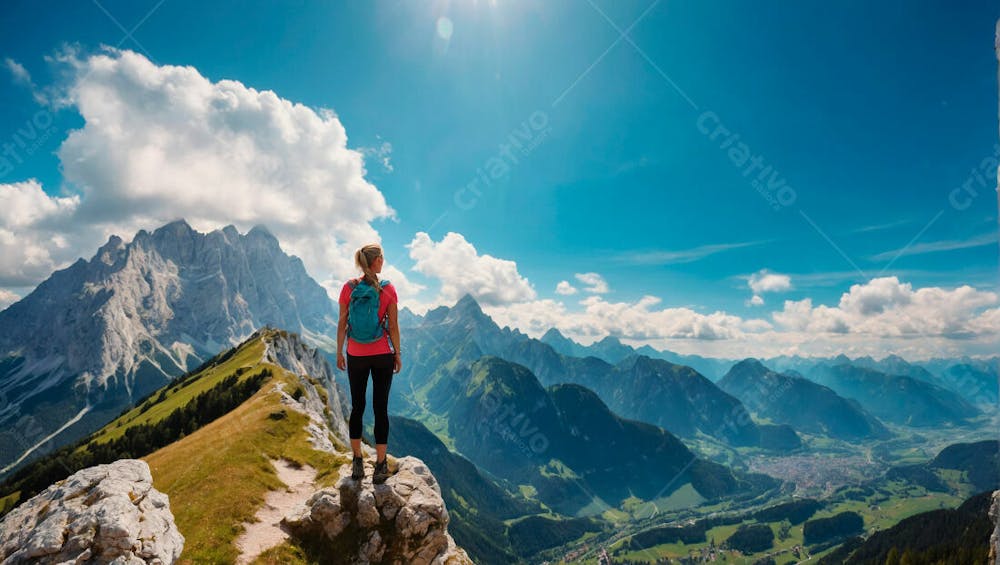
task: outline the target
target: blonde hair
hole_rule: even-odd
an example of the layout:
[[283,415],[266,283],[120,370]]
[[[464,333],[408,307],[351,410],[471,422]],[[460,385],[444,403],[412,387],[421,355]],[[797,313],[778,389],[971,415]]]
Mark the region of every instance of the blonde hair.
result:
[[373,261],[383,254],[381,246],[375,243],[364,245],[355,252],[355,265],[364,273],[363,278],[367,283],[373,287],[379,292],[382,290],[376,273],[372,270],[370,266]]

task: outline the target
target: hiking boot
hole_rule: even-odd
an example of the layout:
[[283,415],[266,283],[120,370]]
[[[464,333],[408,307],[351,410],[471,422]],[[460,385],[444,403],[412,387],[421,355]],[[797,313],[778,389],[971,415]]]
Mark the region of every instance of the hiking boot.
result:
[[357,480],[363,479],[364,475],[364,462],[363,457],[359,457],[355,456],[352,463],[352,479]]
[[375,466],[374,466],[373,483],[378,484],[384,483],[386,479],[392,475],[388,467],[387,460],[385,459],[380,462],[376,462]]

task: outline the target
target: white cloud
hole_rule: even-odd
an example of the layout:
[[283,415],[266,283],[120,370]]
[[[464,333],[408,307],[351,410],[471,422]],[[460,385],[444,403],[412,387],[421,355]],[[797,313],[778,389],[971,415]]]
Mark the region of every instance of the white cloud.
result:
[[392,144],[386,141],[381,141],[383,142],[374,147],[368,147],[360,148],[360,150],[364,155],[374,157],[383,167],[386,171],[391,172],[394,170],[391,161]]
[[759,295],[755,294],[748,300],[744,303],[748,306],[760,306],[764,304],[763,298]]
[[572,295],[577,293],[578,289],[573,286],[572,284],[565,280],[558,282],[555,291],[556,293],[562,295]]
[[767,292],[777,292],[790,290],[792,287],[789,275],[768,272],[767,268],[751,274],[748,280],[748,284],[754,294],[761,294]]
[[76,257],[71,238],[65,230],[66,220],[71,217],[81,203],[78,197],[53,197],[46,194],[38,182],[33,180],[10,184],[0,184],[0,286],[21,286],[35,284]]
[[[232,223],[243,231],[262,223],[278,238],[286,251],[302,258],[310,274],[335,293],[343,280],[356,274],[352,252],[365,243],[380,240],[373,222],[396,218],[379,189],[366,180],[364,154],[348,147],[346,129],[332,110],[310,108],[282,98],[270,90],[259,91],[234,80],[210,81],[191,66],[158,66],[135,52],[109,49],[105,53],[84,57],[69,49],[51,60],[69,69],[69,79],[59,103],[77,108],[85,123],[70,133],[58,151],[65,181],[76,193],[62,204],[73,209],[69,222],[34,241],[42,248],[33,252],[37,263],[49,263],[69,229],[85,236],[70,239],[73,254],[89,257],[106,237],[114,232],[126,238],[140,229],[151,229],[177,218],[185,218],[194,228],[205,232]],[[387,268],[401,292],[420,290],[400,271]],[[0,235],[17,220],[4,216],[0,222]],[[35,284],[51,266],[30,271]],[[59,201],[38,207],[44,213]]]
[[417,272],[439,280],[441,284],[439,300],[445,303],[453,303],[467,292],[483,305],[499,305],[536,299],[536,292],[528,280],[520,274],[514,261],[499,259],[487,254],[479,255],[476,249],[460,233],[448,232],[440,242],[434,242],[426,232],[418,232],[407,246],[410,256],[415,262],[413,269]]
[[609,288],[608,284],[601,275],[595,272],[590,272],[586,273],[577,273],[574,275],[576,279],[586,286],[583,289],[583,291],[596,294],[601,294],[609,292]]
[[[849,287],[837,306],[813,305],[813,300],[785,301],[783,310],[771,313],[773,321],[761,318],[746,318],[721,311],[705,313],[685,307],[661,307],[661,298],[649,294],[635,301],[613,302],[598,294],[590,294],[571,307],[559,299],[537,299],[532,292],[502,300],[481,301],[483,308],[499,325],[514,327],[536,338],[552,327],[585,346],[611,334],[634,346],[646,345],[682,353],[734,358],[786,355],[834,355],[842,352],[852,357],[871,355],[881,358],[892,352],[917,361],[935,356],[995,354],[1000,330],[1000,311],[997,294],[964,286],[952,290],[936,287],[915,289],[892,276]],[[422,264],[422,272],[446,282],[450,277],[462,282],[464,264],[476,272],[483,257],[508,265],[507,277],[521,278],[514,263],[479,254],[460,234],[450,233],[437,245],[420,232],[411,244],[411,256]],[[764,272],[755,282],[761,292],[775,292],[792,286],[780,275],[769,277]],[[451,305],[461,295],[457,287],[444,288],[433,305]],[[747,303],[763,305],[763,298],[756,293]],[[590,283],[598,280],[583,274]]]
[[21,296],[10,291],[5,289],[0,288],[0,310],[2,310],[21,299]]
[[4,59],[4,64],[16,82],[23,85],[31,86],[32,82],[31,77],[29,73],[24,66],[9,57]]
[[652,296],[645,296],[634,302],[607,302],[600,296],[592,295],[579,302],[585,308],[581,311],[570,311],[563,302],[549,299],[509,304],[502,307],[483,308],[499,325],[509,325],[536,337],[552,327],[556,327],[565,335],[585,345],[611,334],[630,340],[692,339],[697,340],[737,339],[749,333],[765,331],[773,327],[766,320],[747,320],[719,311],[709,314],[702,314],[688,308],[654,308],[662,299]]
[[897,249],[886,251],[870,256],[868,260],[879,262],[897,258],[901,256],[913,255],[970,248],[995,244],[998,240],[998,234],[995,229],[963,240],[943,240],[931,242],[918,243]]
[[4,65],[12,77],[14,82],[28,89],[31,93],[36,102],[43,105],[48,103],[48,97],[36,87],[32,79],[30,74],[24,66],[18,62],[8,57],[4,59]]
[[987,338],[1000,333],[996,308],[979,311],[998,304],[998,296],[994,292],[978,290],[966,284],[953,289],[926,287],[913,290],[911,283],[902,283],[894,276],[873,279],[864,284],[854,284],[841,297],[837,306],[813,305],[810,298],[798,301],[785,301],[783,310],[773,313],[774,320],[789,331],[826,332],[877,337],[970,339]]
[[760,240],[754,241],[702,245],[694,248],[679,250],[657,250],[627,253],[616,258],[620,261],[636,264],[650,264],[663,265],[693,262],[714,254],[736,249],[769,243],[775,240]]
[[[518,328],[537,338],[552,326],[568,337],[586,345],[612,334],[635,346],[646,344],[676,352],[733,358],[782,355],[832,355],[843,353],[853,357],[865,355],[880,357],[893,353],[915,360],[939,356],[978,355],[995,354],[1000,333],[1000,311],[995,294],[964,287],[952,290],[930,287],[901,293],[886,292],[885,281],[873,281],[868,285],[854,285],[837,306],[814,305],[811,299],[785,302],[785,310],[773,313],[774,323],[758,318],[744,318],[721,311],[705,314],[686,308],[657,308],[660,298],[647,296],[635,302],[609,302],[596,295],[582,299],[583,310],[572,310],[559,300],[537,300],[484,309],[500,324]],[[876,313],[873,296],[883,296],[883,313]],[[995,305],[978,313],[978,308]]]

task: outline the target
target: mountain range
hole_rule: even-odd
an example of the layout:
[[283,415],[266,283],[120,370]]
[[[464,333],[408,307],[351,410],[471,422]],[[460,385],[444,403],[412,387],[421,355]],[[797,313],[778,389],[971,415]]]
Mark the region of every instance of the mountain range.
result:
[[754,413],[775,422],[787,424],[800,431],[847,440],[884,439],[891,435],[888,429],[876,418],[869,413],[855,400],[842,397],[829,388],[799,376],[783,374],[770,370],[760,360],[749,358],[738,363],[717,383],[720,388],[738,398]]
[[336,313],[324,289],[308,275],[300,259],[284,254],[276,238],[263,227],[256,227],[241,235],[232,225],[206,234],[194,230],[184,221],[176,221],[151,232],[139,231],[129,243],[113,235],[89,261],[81,259],[50,277],[22,299],[0,313],[0,468],[17,461],[47,441],[51,445],[65,444],[95,430],[131,404],[225,348],[237,344],[266,324],[300,333],[314,343],[335,334]]
[[[888,439],[891,433],[883,423],[924,429],[967,426],[989,409],[989,386],[996,383],[996,365],[981,359],[936,360],[918,365],[893,356],[883,359],[835,357],[723,360],[628,346],[613,336],[583,347],[552,328],[539,339],[495,323],[469,294],[419,316],[403,306],[399,311],[409,360],[394,378],[390,403],[399,451],[424,459],[441,487],[442,504],[454,509],[452,530],[472,555],[493,563],[534,558],[587,532],[607,532],[606,518],[639,501],[683,500],[688,505],[725,500],[731,504],[767,496],[781,487],[779,480],[706,458],[700,450],[707,444],[718,454],[739,450],[777,457],[798,452],[804,445],[799,433],[851,442]],[[53,275],[24,298],[0,313],[0,466],[0,474],[15,482],[31,474],[38,485],[72,465],[80,450],[51,450],[83,441],[105,457],[132,458],[159,435],[139,426],[127,444],[109,442],[134,423],[152,424],[169,415],[165,405],[179,409],[191,383],[221,382],[205,373],[248,351],[245,345],[265,327],[283,328],[274,335],[301,335],[266,341],[263,360],[301,377],[283,382],[290,397],[305,393],[323,422],[313,440],[343,455],[349,402],[329,364],[337,317],[335,303],[263,226],[241,235],[232,225],[203,235],[179,220],[151,232],[141,231],[128,243],[113,235],[88,262],[82,259]],[[194,437],[223,449],[207,432],[180,427],[181,435],[148,456],[154,480],[182,457]],[[251,362],[234,378],[251,396],[272,379]],[[289,413],[276,407],[268,413],[278,425]],[[163,488],[183,501],[200,494]],[[226,409],[236,414],[250,406],[238,403]],[[316,525],[305,518],[296,522],[307,529]],[[0,497],[0,509],[14,499]],[[408,463],[415,474],[422,463]]]
[[[401,562],[472,564],[448,532],[449,514],[438,483],[423,461],[411,455],[390,454],[389,463],[394,472],[383,484],[372,484],[374,449],[365,444],[366,474],[361,481],[351,478],[351,457],[344,408],[334,395],[340,387],[324,357],[292,333],[264,327],[236,347],[227,349],[164,387],[89,436],[34,461],[12,474],[0,487],[0,558],[14,562],[53,562],[56,556],[69,562],[192,563],[274,562],[287,563]],[[113,477],[97,486],[76,487],[80,477]],[[166,547],[156,541],[168,534],[171,541]]]

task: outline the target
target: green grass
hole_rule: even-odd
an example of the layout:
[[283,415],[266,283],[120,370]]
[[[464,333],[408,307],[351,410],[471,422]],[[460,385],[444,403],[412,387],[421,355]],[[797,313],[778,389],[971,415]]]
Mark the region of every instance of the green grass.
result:
[[[173,384],[168,385],[94,434],[91,441],[102,443],[121,437],[128,428],[145,424],[156,424],[243,367],[241,381],[269,368],[272,375],[256,393],[238,407],[194,432],[142,458],[149,464],[155,488],[168,495],[177,527],[186,538],[181,563],[209,563],[234,562],[239,554],[233,542],[243,530],[242,524],[253,520],[268,491],[283,487],[270,460],[284,459],[295,464],[308,464],[317,470],[317,488],[335,483],[340,465],[349,463],[349,457],[314,450],[305,429],[308,417],[280,403],[279,386],[288,391],[313,385],[325,401],[327,394],[321,384],[310,378],[300,378],[273,364],[262,362],[267,334],[259,339],[246,343],[223,362]],[[264,553],[256,563],[310,563],[301,549],[287,543]],[[16,493],[0,500],[0,508],[14,497]]]
[[[153,424],[165,418],[178,408],[184,406],[199,394],[210,389],[241,367],[252,367],[260,363],[264,350],[263,339],[247,344],[222,364],[206,369],[182,385],[168,385],[162,401],[158,401],[160,392],[155,393],[146,401],[130,410],[94,434],[93,442],[101,443],[113,440],[123,435],[128,428],[141,424]],[[241,379],[251,376],[253,372],[248,370],[244,374]],[[144,412],[142,408],[151,403]]]
[[[848,500],[834,503],[816,513],[811,519],[829,517],[844,511],[855,511],[863,517],[866,531],[882,530],[893,526],[905,518],[923,512],[940,508],[955,508],[968,497],[927,491],[921,487],[915,487],[898,482],[881,485],[891,494],[885,499],[878,493],[862,501]],[[696,554],[709,545],[710,540],[714,539],[716,546],[720,546],[742,524],[732,524],[711,528],[706,533],[706,542],[691,544],[678,543],[664,544],[642,550],[613,553],[628,543],[628,537],[607,546],[614,559],[627,559],[639,562],[653,562],[658,559],[676,559]],[[725,562],[750,564],[767,554],[771,554],[779,565],[801,562],[808,554],[803,554],[797,559],[791,551],[793,546],[803,546],[803,524],[790,526],[788,538],[782,540],[778,539],[779,522],[768,523],[775,535],[774,546],[767,551],[748,556],[740,556],[727,552]],[[645,507],[646,502],[634,498],[622,505],[634,518],[641,514],[638,510]],[[836,549],[834,547],[812,555],[812,561]],[[700,507],[698,512],[702,517],[712,511],[706,507]],[[956,476],[945,475],[947,479],[960,481],[960,474],[951,473]],[[581,563],[596,563],[596,559],[587,558]],[[747,519],[744,524],[754,522]]]
[[20,495],[21,491],[16,491],[0,499],[0,516],[5,515],[8,511],[11,508],[18,503],[20,499]]
[[258,558],[253,561],[253,565],[312,565],[317,562],[310,559],[302,549],[287,541],[262,553]]
[[[305,428],[307,416],[282,406],[274,386],[283,382],[287,389],[297,384],[298,379],[275,366],[261,364],[273,369],[275,376],[252,397],[238,408],[190,435],[144,458],[150,465],[155,487],[168,495],[177,526],[186,539],[182,561],[192,563],[215,562],[234,562],[238,553],[233,543],[242,530],[242,523],[251,521],[268,491],[283,487],[269,460],[281,458],[300,464],[307,464],[318,470],[317,485],[330,484],[337,478],[336,469],[348,459],[312,449]],[[276,419],[270,415],[284,412],[284,417]]]
[[542,476],[549,477],[557,477],[571,480],[580,479],[581,477],[575,473],[572,469],[567,466],[559,459],[550,459],[546,464],[539,466],[539,471]]

